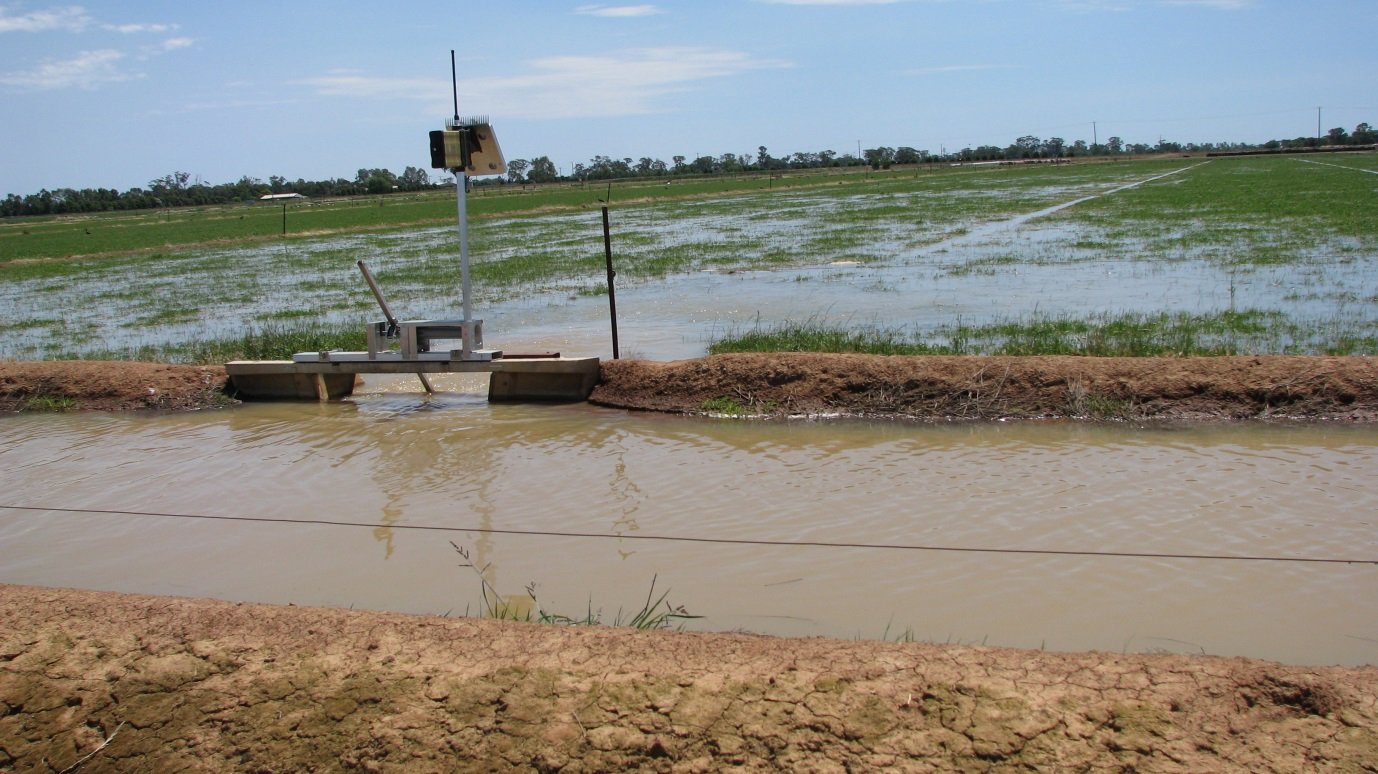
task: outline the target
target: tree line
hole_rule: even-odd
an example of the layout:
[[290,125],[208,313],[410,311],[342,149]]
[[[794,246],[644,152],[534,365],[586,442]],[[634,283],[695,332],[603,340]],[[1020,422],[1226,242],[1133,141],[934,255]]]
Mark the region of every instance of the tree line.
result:
[[427,170],[409,166],[399,176],[386,169],[359,169],[353,181],[342,178],[321,181],[289,180],[280,176],[272,176],[266,181],[246,176],[233,183],[209,184],[186,172],[177,171],[149,181],[146,187],[135,187],[123,192],[113,189],[100,188],[43,190],[23,197],[9,193],[0,204],[0,217],[149,209],[248,202],[267,194],[297,193],[310,197],[325,197],[388,193],[394,191],[416,191],[434,187]]
[[[1336,127],[1321,137],[1301,137],[1258,144],[1234,143],[1180,143],[1162,140],[1153,145],[1125,142],[1119,137],[1109,137],[1104,143],[1024,136],[1005,147],[985,145],[935,153],[906,146],[859,149],[860,155],[825,150],[773,156],[766,146],[758,146],[756,153],[724,153],[717,156],[673,156],[669,162],[648,157],[620,159],[599,155],[564,172],[547,156],[510,160],[505,178],[476,180],[474,184],[541,183],[657,177],[731,174],[844,167],[886,168],[916,164],[1132,156],[1159,154],[1303,149],[1330,146],[1372,145],[1378,142],[1378,132],[1367,122],[1358,124],[1352,132]],[[448,174],[433,178],[429,170],[408,166],[399,176],[386,169],[359,169],[354,178],[317,181],[270,176],[267,181],[246,176],[233,183],[211,185],[185,172],[174,172],[123,192],[103,188],[42,190],[24,197],[9,193],[0,204],[0,217],[128,210],[250,202],[266,194],[295,193],[310,197],[332,197],[423,190],[451,183]]]

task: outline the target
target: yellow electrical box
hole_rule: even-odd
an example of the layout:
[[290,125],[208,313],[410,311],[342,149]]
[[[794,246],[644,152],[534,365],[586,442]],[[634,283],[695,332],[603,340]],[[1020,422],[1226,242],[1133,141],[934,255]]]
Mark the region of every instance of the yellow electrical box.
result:
[[430,132],[431,168],[463,169],[467,176],[504,175],[508,169],[490,123],[472,123]]

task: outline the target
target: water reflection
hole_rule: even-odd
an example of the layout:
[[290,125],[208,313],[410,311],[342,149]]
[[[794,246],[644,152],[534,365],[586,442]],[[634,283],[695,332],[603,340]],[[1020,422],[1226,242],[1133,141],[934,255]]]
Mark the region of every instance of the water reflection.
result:
[[[1300,662],[1369,662],[1378,657],[1378,573],[1372,565],[1320,565],[703,544],[645,540],[655,536],[961,547],[1378,559],[1378,430],[1313,426],[1129,427],[1050,422],[922,425],[862,422],[741,422],[629,413],[586,406],[489,406],[476,391],[425,395],[381,383],[347,404],[262,404],[226,412],[159,417],[45,416],[0,421],[0,483],[9,504],[352,522],[363,528],[202,521],[154,517],[0,512],[0,581],[443,613],[477,609],[478,587],[448,543],[464,545],[501,596],[519,595],[533,581],[547,611],[635,608],[654,576],[710,628],[849,637],[911,632],[920,638],[1063,649],[1161,649],[1261,656]],[[539,533],[599,533],[600,540]]]

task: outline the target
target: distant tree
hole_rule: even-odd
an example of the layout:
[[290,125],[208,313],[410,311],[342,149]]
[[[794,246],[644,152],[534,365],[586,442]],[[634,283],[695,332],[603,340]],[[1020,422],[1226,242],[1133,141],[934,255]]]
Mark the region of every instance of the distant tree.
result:
[[363,188],[364,192],[371,194],[380,194],[390,192],[398,184],[396,176],[387,169],[377,168],[373,169],[359,169],[356,174],[355,184]]
[[631,158],[615,159],[606,156],[598,155],[591,160],[587,168],[586,178],[591,179],[602,179],[623,178],[632,176]]
[[514,159],[507,162],[507,181],[514,183],[520,183],[524,181],[527,170],[530,166],[530,162],[522,159]]
[[271,187],[260,179],[248,176],[242,176],[239,181],[231,185],[235,199],[249,201],[272,192]]
[[1058,137],[1052,137],[1040,145],[1041,155],[1048,158],[1059,158],[1064,155],[1065,143],[1065,139]]
[[1378,133],[1371,127],[1369,123],[1365,122],[1357,125],[1350,139],[1353,144],[1372,144],[1378,141]]
[[410,191],[422,190],[430,187],[432,184],[428,170],[412,166],[407,166],[401,176],[397,178],[399,189]]
[[1123,152],[1124,146],[1122,139],[1117,136],[1111,136],[1106,143],[1106,147],[1111,154],[1119,154]]
[[156,179],[149,181],[149,189],[156,191],[179,191],[183,190],[187,187],[187,183],[191,176],[190,173],[177,171]]
[[1327,143],[1331,145],[1342,145],[1347,143],[1349,136],[1346,130],[1340,127],[1336,127],[1329,130],[1327,134]]
[[878,170],[884,168],[888,168],[893,164],[895,155],[895,149],[888,147],[880,147],[878,148],[866,149],[863,154],[866,163],[874,170]]
[[1018,158],[1032,158],[1039,152],[1043,144],[1039,137],[1028,135],[1017,139],[1012,147],[1012,151],[1011,156]]
[[555,181],[558,177],[558,172],[553,162],[546,156],[541,156],[532,159],[529,171],[527,173],[527,181],[534,183],[546,183]]
[[903,146],[896,149],[893,160],[895,164],[903,165],[920,163],[924,154],[911,147]]
[[397,184],[397,177],[386,168],[360,169],[356,172],[355,184],[363,188],[369,193],[374,194],[389,191]]
[[684,172],[686,168],[686,157],[682,155],[676,155],[672,157],[674,173],[679,174]]

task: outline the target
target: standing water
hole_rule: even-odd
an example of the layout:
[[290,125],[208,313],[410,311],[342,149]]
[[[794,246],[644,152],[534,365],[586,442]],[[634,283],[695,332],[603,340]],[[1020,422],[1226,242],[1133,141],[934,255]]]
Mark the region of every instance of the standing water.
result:
[[[1162,651],[1252,656],[1313,665],[1378,663],[1378,565],[935,550],[982,549],[1378,560],[1378,431],[1363,427],[1232,425],[1150,429],[1054,422],[919,425],[895,423],[730,421],[630,413],[587,406],[488,405],[470,377],[451,376],[429,400],[403,380],[377,380],[345,403],[249,405],[226,411],[156,416],[42,415],[0,421],[0,582],[457,615],[480,610],[480,582],[450,544],[464,547],[502,595],[521,597],[530,583],[543,610],[577,617],[598,609],[606,622],[640,607],[652,585],[697,616],[690,628],[792,635],[913,639],[1063,650]],[[240,519],[349,522],[360,527]],[[687,542],[660,537],[756,542]]]

